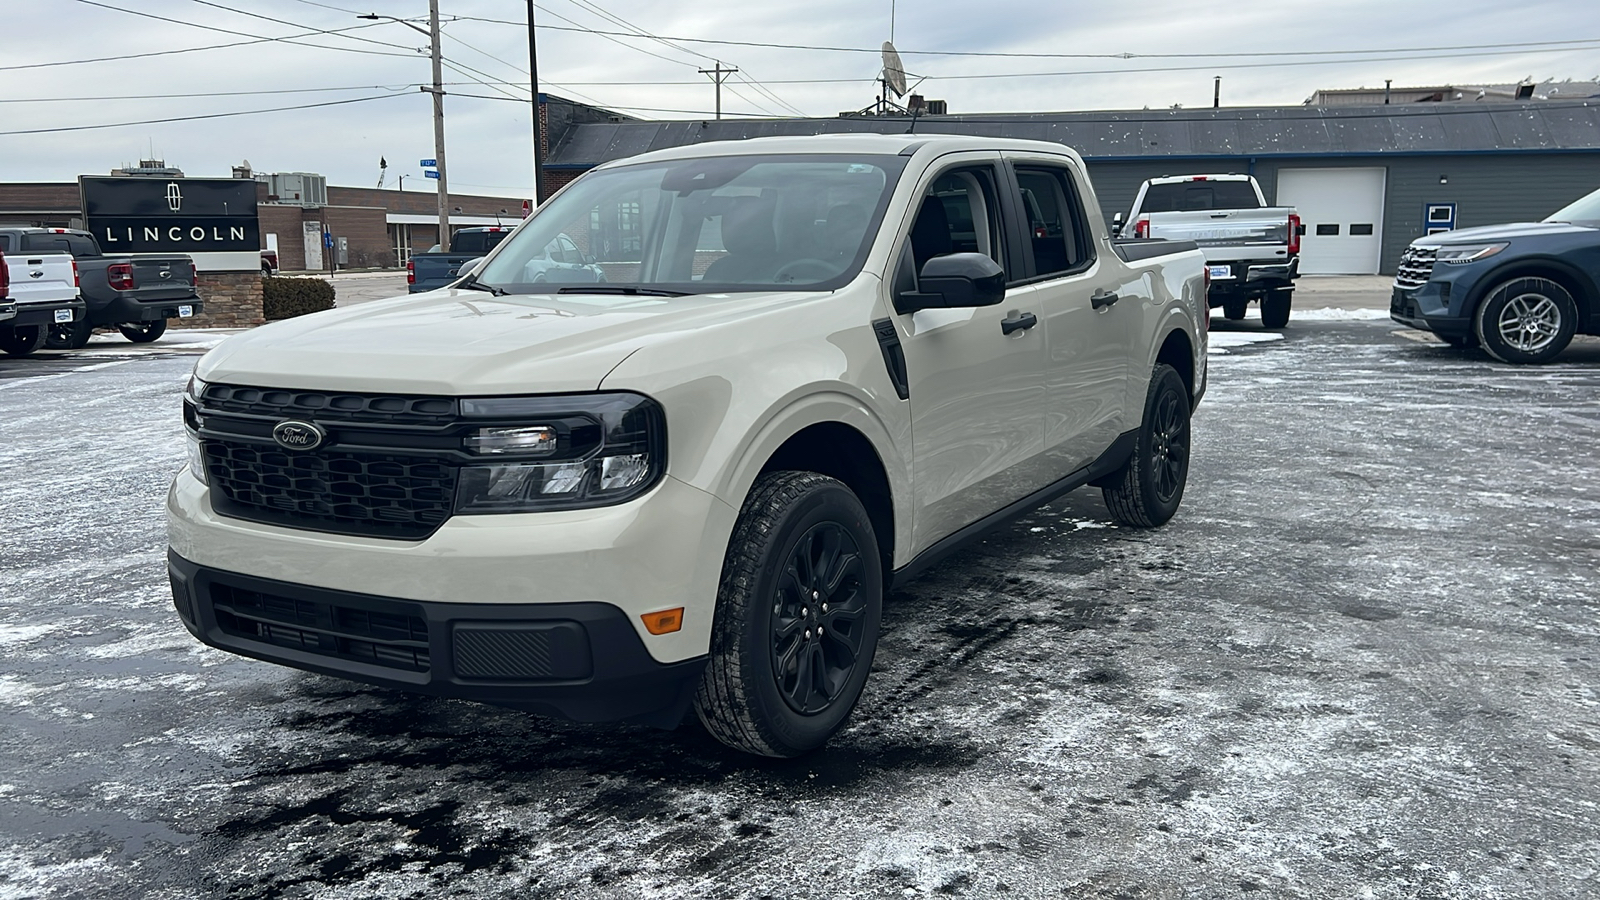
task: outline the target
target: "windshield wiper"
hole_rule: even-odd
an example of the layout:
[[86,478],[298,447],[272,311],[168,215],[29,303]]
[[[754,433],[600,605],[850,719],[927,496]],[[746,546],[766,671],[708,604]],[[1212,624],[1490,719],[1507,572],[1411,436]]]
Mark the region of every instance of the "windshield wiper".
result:
[[501,288],[491,285],[478,282],[475,277],[470,277],[465,280],[456,286],[459,288],[476,290],[489,292],[494,296],[499,297],[508,296],[509,292]]
[[690,292],[622,285],[610,285],[599,284],[595,285],[563,287],[558,290],[557,294],[600,294],[638,296],[679,297],[690,296]]

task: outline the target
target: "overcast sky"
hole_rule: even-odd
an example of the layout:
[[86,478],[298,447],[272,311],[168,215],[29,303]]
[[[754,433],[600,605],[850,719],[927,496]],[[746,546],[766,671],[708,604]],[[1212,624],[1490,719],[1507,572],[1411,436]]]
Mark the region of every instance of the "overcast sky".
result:
[[[227,118],[0,136],[0,181],[70,181],[154,154],[193,176],[223,176],[245,158],[260,172],[310,170],[340,185],[375,186],[380,156],[388,159],[387,187],[406,174],[405,189],[428,190],[417,161],[434,155],[429,101],[416,87],[430,78],[425,37],[400,24],[359,22],[353,14],[371,11],[426,23],[427,0],[5,0],[0,12],[0,132],[119,123],[370,98],[338,105]],[[1457,0],[1448,4],[1375,0],[1170,0],[1041,2],[1037,0],[898,0],[892,34],[921,93],[960,113],[1209,106],[1214,75],[1222,75],[1223,105],[1298,105],[1318,88],[1515,81],[1525,77],[1592,80],[1600,75],[1600,23],[1593,0]],[[742,69],[724,90],[724,113],[829,116],[871,103],[880,66],[876,48],[891,35],[891,0],[603,0],[544,0],[537,15],[540,25],[623,31],[605,12],[658,36],[867,49],[873,52],[841,52],[608,38],[580,31],[539,30],[539,69],[544,89],[653,118],[698,118],[712,109],[713,87],[697,70],[717,59]],[[532,191],[525,0],[441,0],[445,57],[468,72],[447,71],[447,144],[452,190],[526,197]],[[353,27],[341,36],[326,35],[124,60],[57,65],[53,63],[202,47]],[[1087,55],[1083,58],[1007,58],[928,55],[916,51]],[[149,99],[100,98],[271,90],[285,92]],[[1321,51],[1376,51],[1365,56],[1303,55]],[[1196,58],[1193,54],[1288,54]],[[984,78],[1029,73],[1093,73]],[[1496,48],[1430,50],[1493,44]],[[771,97],[744,81],[760,81]],[[1127,53],[1143,58],[1092,58]]]

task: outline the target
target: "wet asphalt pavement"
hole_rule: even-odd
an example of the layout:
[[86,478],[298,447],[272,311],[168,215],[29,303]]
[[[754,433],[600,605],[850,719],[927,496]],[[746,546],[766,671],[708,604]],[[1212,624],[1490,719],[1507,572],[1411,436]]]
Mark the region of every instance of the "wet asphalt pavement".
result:
[[1514,369],[1397,335],[1389,322],[1293,322],[1284,341],[1231,347],[1213,358],[1213,385],[1195,420],[1195,463],[1179,517],[1154,533],[1113,528],[1096,492],[1080,491],[953,558],[888,601],[876,670],[850,727],[821,753],[793,762],[760,761],[726,752],[700,731],[574,726],[459,702],[424,699],[245,660],[198,645],[176,620],[165,579],[162,496],[183,455],[178,391],[197,355],[157,351],[88,363],[59,355],[0,366],[0,898],[609,897],[1555,898],[1600,896],[1600,588],[1600,344],[1587,343],[1546,368]]

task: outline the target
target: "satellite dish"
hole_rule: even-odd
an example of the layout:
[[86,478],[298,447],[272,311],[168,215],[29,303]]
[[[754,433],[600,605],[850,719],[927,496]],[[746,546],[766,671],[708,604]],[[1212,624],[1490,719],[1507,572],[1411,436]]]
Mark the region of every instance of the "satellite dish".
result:
[[893,91],[896,97],[904,96],[907,89],[906,75],[901,59],[892,42],[885,41],[882,49],[883,69],[883,79],[888,89]]

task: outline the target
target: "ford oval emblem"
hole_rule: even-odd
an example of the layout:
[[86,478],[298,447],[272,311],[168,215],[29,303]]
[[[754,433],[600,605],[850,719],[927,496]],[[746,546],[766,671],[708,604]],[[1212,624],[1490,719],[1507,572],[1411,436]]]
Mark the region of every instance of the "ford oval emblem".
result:
[[278,444],[286,449],[304,451],[315,449],[321,445],[327,436],[325,430],[312,423],[294,420],[288,420],[277,423],[272,432],[272,436]]

